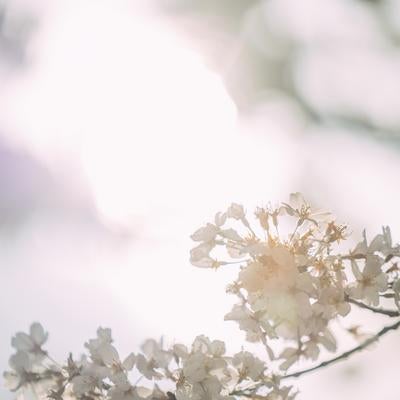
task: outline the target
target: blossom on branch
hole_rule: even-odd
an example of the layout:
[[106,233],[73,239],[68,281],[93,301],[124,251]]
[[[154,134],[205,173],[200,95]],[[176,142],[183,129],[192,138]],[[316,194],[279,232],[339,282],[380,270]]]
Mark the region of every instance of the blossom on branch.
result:
[[[299,193],[293,193],[288,201],[275,206],[257,207],[253,221],[247,214],[243,205],[233,203],[225,210],[216,214],[213,221],[196,230],[191,237],[197,243],[190,253],[190,261],[195,267],[215,269],[224,266],[237,269],[237,277],[228,285],[227,292],[236,297],[237,301],[225,316],[225,320],[235,321],[244,332],[247,341],[259,344],[265,353],[265,357],[256,356],[243,348],[235,354],[227,355],[227,346],[223,341],[210,339],[204,335],[198,335],[190,346],[181,343],[165,344],[163,340],[147,339],[139,351],[120,358],[109,328],[98,328],[97,336],[84,344],[88,354],[76,360],[70,355],[64,364],[57,363],[43,347],[49,335],[39,323],[32,323],[29,333],[19,332],[12,338],[11,343],[16,352],[9,359],[10,370],[3,373],[7,387],[22,397],[27,390],[33,390],[39,400],[231,400],[240,399],[293,400],[297,394],[290,385],[282,385],[283,380],[296,377],[340,361],[365,348],[385,334],[400,327],[400,271],[397,265],[400,254],[399,246],[393,244],[390,229],[386,227],[368,243],[365,231],[361,241],[351,251],[343,252],[338,244],[346,239],[347,229],[329,213],[314,210]],[[354,348],[323,362],[317,363],[322,350],[337,352],[337,346],[333,322],[347,316],[351,311],[351,305],[392,318],[397,318],[393,324],[384,327],[376,334],[368,337]],[[380,308],[382,296],[396,307],[391,310]],[[315,365],[301,371],[299,366],[304,360]],[[298,372],[290,372],[296,364]]]

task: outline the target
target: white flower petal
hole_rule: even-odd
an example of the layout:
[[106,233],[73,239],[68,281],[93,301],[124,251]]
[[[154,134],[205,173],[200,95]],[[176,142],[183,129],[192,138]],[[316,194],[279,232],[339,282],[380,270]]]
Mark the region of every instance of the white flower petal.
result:
[[30,328],[30,335],[35,344],[39,345],[40,346],[45,343],[48,337],[48,333],[45,332],[41,324],[39,323],[33,323]]

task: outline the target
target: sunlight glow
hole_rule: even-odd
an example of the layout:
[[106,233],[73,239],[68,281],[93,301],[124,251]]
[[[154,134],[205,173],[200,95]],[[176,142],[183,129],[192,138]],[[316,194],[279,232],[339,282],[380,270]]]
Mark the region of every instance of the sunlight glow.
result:
[[95,3],[87,1],[51,16],[37,40],[38,46],[33,72],[13,88],[14,106],[24,104],[24,119],[17,118],[17,107],[7,111],[13,121],[18,120],[19,140],[40,158],[52,163],[73,157],[81,163],[100,214],[106,222],[131,225],[130,217],[146,214],[155,203],[163,203],[163,193],[176,193],[173,197],[177,197],[189,175],[201,175],[207,172],[204,157],[216,158],[211,147],[218,148],[234,134],[236,110],[219,77],[206,67],[200,57],[187,46],[163,21],[129,12],[123,7],[116,7],[104,2]]
[[[104,217],[122,224],[133,215],[146,214],[155,204],[159,204],[164,193],[174,191],[176,196],[185,188],[183,184],[196,167],[204,163],[202,159],[212,141],[226,140],[233,133],[236,111],[219,78],[207,69],[197,55],[186,48],[168,32],[150,30],[144,26],[136,26],[130,35],[132,52],[124,48],[105,50],[98,66],[92,65],[99,79],[109,71],[120,70],[102,89],[106,94],[105,99],[94,96],[91,102],[95,110],[93,118],[100,112],[102,116],[96,129],[90,129],[91,134],[86,135],[82,152],[83,164],[96,198],[98,208]],[[98,63],[99,59],[93,59],[93,64]]]
[[[198,325],[183,326],[180,312],[198,307],[198,324],[205,325],[212,314],[222,325],[212,325],[216,333],[225,329],[220,315],[230,307],[220,300],[220,290],[227,282],[226,275],[218,274],[212,287],[206,274],[192,272],[188,265],[189,236],[198,224],[212,213],[227,207],[229,201],[242,202],[250,207],[262,204],[268,198],[274,198],[285,183],[281,173],[289,174],[294,151],[289,136],[300,127],[293,125],[284,102],[277,99],[259,113],[237,120],[237,111],[220,78],[207,67],[201,58],[163,21],[130,12],[104,2],[95,3],[88,0],[52,13],[45,21],[36,40],[32,67],[23,79],[19,78],[9,89],[7,106],[2,114],[15,134],[12,139],[46,164],[55,175],[79,180],[84,191],[88,186],[102,221],[108,228],[122,228],[133,234],[134,240],[117,250],[93,239],[93,231],[89,235],[96,249],[87,260],[83,258],[84,243],[74,259],[66,257],[65,262],[76,266],[80,282],[105,288],[125,307],[135,310],[138,321],[148,320],[150,315],[162,314],[150,323],[155,331],[170,325],[163,333],[191,338]],[[209,288],[207,298],[203,299],[201,281]],[[195,302],[181,301],[183,296],[188,299],[194,294]],[[206,314],[200,311],[205,306],[213,310]],[[90,264],[95,266],[97,273],[93,274]],[[138,301],[147,305],[138,309]],[[154,295],[163,301],[154,301]]]

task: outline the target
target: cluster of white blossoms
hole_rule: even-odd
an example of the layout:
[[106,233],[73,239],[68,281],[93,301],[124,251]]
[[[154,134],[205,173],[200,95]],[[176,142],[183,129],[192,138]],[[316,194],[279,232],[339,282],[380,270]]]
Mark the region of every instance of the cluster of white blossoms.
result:
[[[266,392],[266,399],[275,400],[291,400],[295,396],[289,394],[291,387],[280,386],[279,378],[268,374],[265,362],[245,350],[230,356],[225,355],[225,343],[217,340],[212,341],[204,335],[196,337],[190,349],[182,344],[175,344],[165,349],[163,344],[152,339],[147,340],[141,347],[142,352],[121,358],[113,343],[110,329],[99,328],[95,339],[89,340],[85,345],[89,354],[76,361],[71,354],[64,365],[55,362],[42,347],[47,337],[41,325],[35,322],[31,327],[30,334],[20,332],[11,340],[16,353],[11,356],[9,363],[12,370],[4,373],[6,384],[9,389],[23,394],[26,388],[38,399],[123,400],[232,400],[241,396],[248,396],[249,391],[260,390]],[[149,385],[137,384],[142,381],[147,381]]]
[[[353,353],[361,350],[387,332],[400,327],[400,319],[353,349],[313,367],[292,373],[286,371],[300,360],[317,360],[322,347],[331,352],[336,351],[336,340],[330,326],[331,321],[349,314],[352,305],[391,317],[400,317],[400,272],[397,266],[400,248],[392,243],[390,231],[386,226],[369,244],[364,231],[363,240],[347,253],[339,252],[339,243],[346,239],[346,227],[336,223],[329,213],[314,212],[299,193],[291,194],[289,203],[256,209],[253,225],[249,221],[242,205],[232,204],[226,212],[217,213],[213,223],[209,223],[197,230],[191,238],[198,243],[191,251],[191,263],[198,267],[215,269],[224,266],[238,269],[237,279],[226,289],[240,300],[224,318],[237,322],[249,342],[259,342],[267,351],[268,356],[263,360],[245,350],[231,356],[227,355],[224,342],[217,340],[212,341],[203,335],[197,336],[190,347],[177,343],[167,346],[161,341],[150,339],[143,344],[139,353],[131,353],[121,358],[113,343],[110,329],[98,328],[97,337],[85,343],[88,354],[76,359],[70,354],[65,363],[58,363],[42,348],[48,336],[39,322],[32,324],[29,333],[17,332],[11,343],[16,351],[9,359],[10,370],[4,373],[7,387],[23,399],[28,390],[37,400],[230,400],[239,399],[292,400],[296,395],[291,386],[281,384],[285,379],[296,377],[347,357]],[[382,298],[394,304],[390,310],[379,307]]]
[[[287,370],[301,358],[316,360],[322,347],[332,352],[336,350],[336,340],[329,327],[331,321],[350,312],[352,303],[370,309],[379,306],[381,297],[393,298],[398,308],[400,283],[397,262],[400,251],[399,245],[393,245],[388,226],[369,243],[364,232],[363,239],[355,248],[344,254],[338,251],[340,242],[346,239],[346,227],[336,223],[330,213],[314,211],[299,193],[293,193],[288,203],[255,209],[255,223],[251,225],[242,205],[233,204],[224,212],[217,213],[213,223],[208,223],[196,231],[191,238],[199,244],[191,252],[191,261],[194,266],[205,268],[216,268],[230,264],[240,264],[237,280],[228,287],[228,292],[235,294],[240,301],[224,319],[237,321],[241,330],[245,331],[247,340],[253,342],[260,341],[266,346],[271,360],[281,360],[280,369]],[[285,348],[279,355],[275,355],[270,344],[273,339],[284,339]]]

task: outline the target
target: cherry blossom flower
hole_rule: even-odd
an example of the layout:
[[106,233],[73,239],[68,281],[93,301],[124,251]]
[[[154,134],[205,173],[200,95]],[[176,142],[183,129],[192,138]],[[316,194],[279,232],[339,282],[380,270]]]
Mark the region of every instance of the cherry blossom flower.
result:
[[289,203],[283,203],[283,207],[288,214],[292,216],[296,216],[298,219],[298,225],[301,225],[304,221],[308,221],[313,222],[317,227],[319,222],[326,221],[332,215],[328,212],[322,211],[312,211],[311,207],[305,200],[302,194],[297,192],[290,194],[290,198]]
[[365,262],[365,266],[362,273],[356,261],[352,259],[351,267],[356,280],[356,282],[349,287],[348,290],[349,295],[356,299],[361,299],[374,306],[379,305],[379,293],[385,291],[387,288],[387,277],[381,268],[381,263],[378,256],[368,255]]
[[[192,238],[196,243],[190,254],[190,260],[193,265],[204,268],[215,268],[229,265],[237,270],[237,275],[227,289],[237,300],[224,319],[235,321],[246,335],[246,341],[259,344],[264,348],[265,360],[243,349],[232,356],[227,355],[225,342],[199,334],[189,347],[179,342],[166,347],[162,340],[147,339],[138,352],[121,358],[113,342],[111,329],[99,327],[96,338],[88,340],[85,344],[88,354],[75,362],[70,354],[65,365],[56,363],[42,347],[49,336],[39,323],[32,324],[29,333],[18,332],[11,340],[16,352],[9,360],[10,370],[4,373],[6,385],[12,391],[23,392],[33,387],[38,389],[39,399],[64,400],[232,400],[243,398],[262,398],[266,400],[293,400],[296,395],[291,386],[282,386],[280,381],[304,374],[335,362],[363,349],[389,331],[400,327],[399,321],[385,327],[353,349],[311,368],[288,372],[301,359],[316,363],[322,350],[337,352],[336,337],[332,322],[345,317],[350,313],[352,305],[389,317],[400,317],[400,272],[396,265],[400,247],[393,244],[390,229],[386,227],[368,243],[364,231],[362,241],[349,252],[342,253],[337,243],[345,237],[345,226],[336,223],[330,213],[315,212],[299,193],[293,193],[288,203],[256,209],[255,216],[256,227],[247,217],[243,206],[233,202],[224,212],[217,212],[212,223],[207,223],[193,233]],[[394,310],[378,308],[382,296],[394,306]],[[144,377],[147,382],[146,386],[136,386]],[[136,376],[136,383],[131,383],[132,375]],[[275,350],[273,343],[280,343]]]
[[90,392],[95,392],[96,389],[101,390],[103,381],[109,374],[109,371],[107,367],[101,366],[94,363],[90,363],[86,362],[81,368],[79,375],[73,376],[71,380],[72,387],[73,393],[77,395],[78,397]]
[[12,391],[16,391],[21,387],[28,383],[35,381],[35,375],[32,371],[33,365],[27,353],[22,351],[16,351],[18,352],[11,356],[9,360],[9,364],[12,370],[11,372],[4,372],[5,383],[6,387]]
[[253,381],[257,381],[263,374],[266,369],[265,363],[251,353],[246,351],[242,351],[239,353],[235,354],[232,360],[232,364],[237,368],[239,372],[239,376],[242,378],[249,378],[253,380]]
[[23,332],[19,332],[12,338],[11,343],[14,348],[18,351],[26,352],[34,356],[40,358],[47,354],[42,348],[42,346],[46,341],[48,337],[48,333],[46,333],[40,323],[34,322],[30,327],[30,331],[29,335]]

